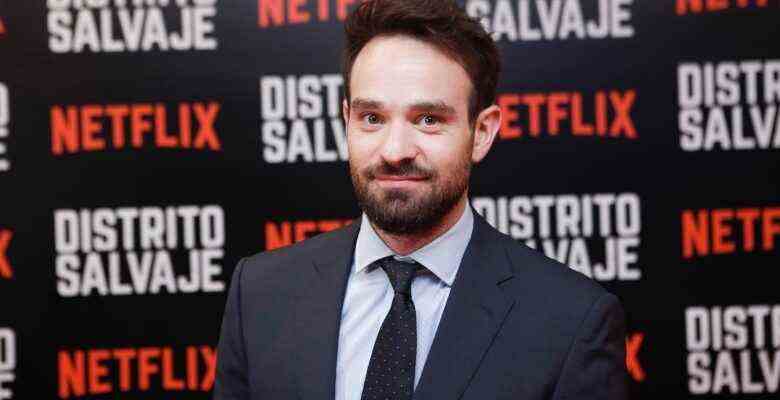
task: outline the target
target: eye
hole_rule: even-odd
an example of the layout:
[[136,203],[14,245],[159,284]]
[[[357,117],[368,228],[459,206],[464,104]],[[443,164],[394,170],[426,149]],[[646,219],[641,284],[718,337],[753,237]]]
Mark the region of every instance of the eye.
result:
[[442,121],[437,117],[432,115],[426,114],[427,115],[422,115],[418,121],[419,124],[420,122],[423,126],[428,127],[433,127],[439,124]]
[[365,114],[361,117],[363,121],[370,125],[375,125],[380,123],[381,119],[377,114],[373,113],[369,113]]

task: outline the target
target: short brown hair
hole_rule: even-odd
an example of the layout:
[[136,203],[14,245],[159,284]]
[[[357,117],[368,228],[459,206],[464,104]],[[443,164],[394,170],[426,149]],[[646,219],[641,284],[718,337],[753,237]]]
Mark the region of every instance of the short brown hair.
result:
[[473,88],[469,101],[469,121],[474,122],[478,113],[495,102],[497,81],[501,67],[499,53],[494,41],[479,22],[471,18],[452,0],[367,0],[358,6],[349,16],[345,22],[345,30],[346,40],[343,59],[343,68],[345,95],[349,102],[350,96],[349,84],[352,66],[358,54],[369,41],[378,35],[404,34],[426,42],[438,48],[459,63],[466,71],[470,78]]

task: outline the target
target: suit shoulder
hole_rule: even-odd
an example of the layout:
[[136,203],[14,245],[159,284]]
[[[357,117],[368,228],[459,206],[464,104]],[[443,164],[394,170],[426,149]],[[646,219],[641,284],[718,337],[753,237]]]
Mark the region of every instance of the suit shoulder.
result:
[[536,287],[554,294],[565,299],[581,301],[587,299],[594,301],[608,292],[597,282],[583,274],[570,268],[558,261],[548,257],[543,253],[513,239],[507,235],[495,230],[496,240],[502,244],[511,263],[515,276],[533,283]]
[[598,309],[600,314],[604,316],[604,304],[620,307],[619,299],[610,293],[597,282],[582,274],[532,248],[496,231],[495,241],[501,244],[513,271],[513,278],[502,286],[503,292],[515,300],[514,329],[525,329],[529,324],[539,326],[541,330],[553,332],[567,344],[572,340],[594,309]]

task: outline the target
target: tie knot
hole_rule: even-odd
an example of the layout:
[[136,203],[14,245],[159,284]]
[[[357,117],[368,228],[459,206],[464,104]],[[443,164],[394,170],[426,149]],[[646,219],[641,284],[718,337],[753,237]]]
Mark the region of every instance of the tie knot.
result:
[[387,275],[395,292],[395,293],[409,295],[411,294],[411,284],[417,269],[422,266],[416,262],[407,262],[397,260],[390,256],[379,260],[379,262],[381,267]]

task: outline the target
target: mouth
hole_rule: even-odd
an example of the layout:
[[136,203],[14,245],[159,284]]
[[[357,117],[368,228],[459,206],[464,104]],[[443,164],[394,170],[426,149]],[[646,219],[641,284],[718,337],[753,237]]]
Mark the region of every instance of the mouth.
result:
[[384,187],[393,188],[402,188],[414,186],[419,185],[423,182],[429,178],[422,176],[396,175],[377,175],[374,179],[378,184]]
[[397,175],[396,175],[377,175],[374,180],[383,181],[421,181],[427,179],[426,177],[422,176]]

